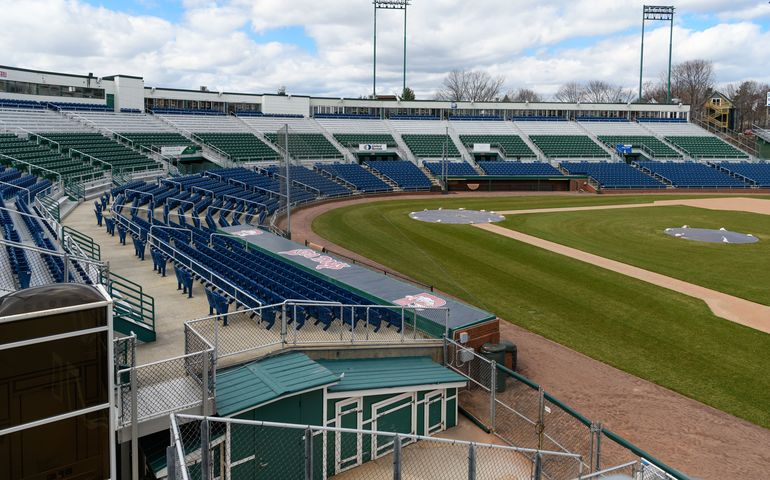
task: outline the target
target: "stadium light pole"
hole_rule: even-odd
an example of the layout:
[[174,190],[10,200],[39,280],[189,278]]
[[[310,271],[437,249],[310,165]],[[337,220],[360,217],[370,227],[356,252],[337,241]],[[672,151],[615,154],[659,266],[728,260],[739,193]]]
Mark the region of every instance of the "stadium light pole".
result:
[[373,54],[373,89],[372,96],[376,98],[376,71],[377,49],[377,9],[396,10],[403,10],[404,14],[403,50],[403,88],[406,89],[406,65],[407,43],[407,8],[410,4],[411,0],[373,0],[374,11]]
[[639,100],[643,99],[643,74],[644,52],[644,47],[645,25],[646,21],[666,21],[670,23],[669,49],[668,68],[667,97],[667,104],[671,102],[671,81],[672,59],[673,23],[675,6],[659,6],[643,5],[643,12],[641,46],[640,75],[639,82]]

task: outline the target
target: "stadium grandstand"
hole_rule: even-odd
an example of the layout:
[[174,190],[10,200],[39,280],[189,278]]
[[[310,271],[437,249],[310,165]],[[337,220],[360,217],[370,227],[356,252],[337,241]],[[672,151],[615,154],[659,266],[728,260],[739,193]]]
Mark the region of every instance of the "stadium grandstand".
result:
[[[97,98],[0,93],[0,284],[5,323],[62,315],[100,305],[109,313],[87,333],[107,332],[92,348],[101,352],[99,369],[73,369],[101,386],[86,400],[72,400],[75,413],[87,416],[103,408],[110,414],[91,430],[75,425],[97,448],[78,443],[36,477],[0,465],[0,478],[85,478],[98,469],[101,478],[172,478],[365,478],[362,472],[387,473],[373,478],[394,478],[393,469],[434,465],[438,478],[476,478],[474,469],[490,472],[477,478],[601,479],[607,471],[642,472],[645,480],[683,479],[687,477],[596,422],[592,422],[515,371],[515,347],[501,342],[497,315],[397,273],[334,253],[311,242],[292,241],[291,221],[296,210],[337,200],[410,193],[419,198],[440,192],[494,191],[589,192],[688,190],[751,191],[770,188],[770,166],[690,122],[688,105],[410,101],[227,93],[146,86],[142,77],[118,75],[99,80]],[[85,88],[92,77],[0,66],[4,80]],[[13,418],[0,428],[8,436],[55,422],[66,412],[44,408],[33,398],[34,416]],[[20,371],[0,385],[19,402],[26,398],[20,380],[33,374]],[[41,461],[45,454],[19,442],[11,463]],[[65,341],[76,351],[75,334],[56,332],[45,341]],[[25,341],[0,340],[3,351],[27,348]],[[48,310],[24,299],[51,293]],[[44,375],[37,379],[60,388],[61,377]],[[600,457],[600,443],[614,449]]]

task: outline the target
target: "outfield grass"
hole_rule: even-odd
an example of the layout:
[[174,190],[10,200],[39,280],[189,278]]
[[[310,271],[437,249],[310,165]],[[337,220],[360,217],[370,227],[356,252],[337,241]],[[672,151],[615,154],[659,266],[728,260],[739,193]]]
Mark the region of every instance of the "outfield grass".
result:
[[312,228],[323,237],[475,305],[493,312],[502,318],[599,360],[765,427],[770,426],[770,336],[713,316],[704,303],[689,297],[469,226],[429,224],[412,220],[407,215],[411,211],[442,206],[497,210],[619,203],[639,203],[653,201],[654,197],[555,197],[475,198],[375,202],[333,210],[315,220]]
[[[680,206],[667,206],[629,210],[611,210],[551,213],[509,216],[501,225],[558,243],[616,260],[766,305],[770,305],[770,216],[750,213],[719,211]],[[685,226],[718,229],[722,227],[739,232],[751,233],[760,239],[758,243],[741,245],[696,242],[675,238],[664,234],[665,228]]]

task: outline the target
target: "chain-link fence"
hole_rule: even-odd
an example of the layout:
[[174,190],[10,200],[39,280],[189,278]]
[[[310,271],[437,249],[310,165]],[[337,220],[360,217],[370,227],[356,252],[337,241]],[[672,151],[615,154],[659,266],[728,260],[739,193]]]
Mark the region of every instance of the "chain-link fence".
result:
[[139,422],[189,408],[200,407],[205,414],[215,394],[215,372],[216,364],[213,348],[207,346],[206,342],[201,341],[199,351],[160,361],[118,370],[116,383],[118,426],[122,427],[131,425],[133,418]]
[[[583,478],[600,478],[610,474],[627,473],[637,480],[687,479],[684,475],[656,460],[652,461],[650,456],[619,436],[584,417],[545,391],[532,381],[456,342],[445,338],[445,365],[468,379],[467,386],[458,392],[459,406],[481,426],[511,445],[537,450],[545,450],[575,454],[581,459],[583,472],[592,476]],[[552,456],[536,462],[535,457],[529,458],[533,463],[537,463],[545,478],[568,478],[573,466],[559,457]]]
[[172,419],[171,452],[175,458],[171,460],[173,478],[192,480],[269,478],[274,479],[318,479],[329,478],[374,480],[411,479],[436,480],[459,479],[546,479],[539,463],[554,460],[573,467],[562,479],[579,478],[583,472],[580,456],[558,452],[538,451],[513,447],[369,430],[300,425],[183,415],[175,415]]

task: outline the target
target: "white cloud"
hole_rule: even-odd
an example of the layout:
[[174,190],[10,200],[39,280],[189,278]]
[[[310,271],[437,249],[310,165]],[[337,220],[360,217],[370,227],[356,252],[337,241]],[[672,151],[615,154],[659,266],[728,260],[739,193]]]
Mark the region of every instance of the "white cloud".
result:
[[[189,88],[205,85],[230,91],[270,92],[285,84],[290,92],[334,96],[357,96],[371,92],[372,10],[370,2],[355,0],[327,0],[321,9],[317,1],[235,0],[230,1],[184,0],[185,11],[179,24],[148,16],[136,16],[86,5],[76,0],[0,0],[4,20],[0,35],[4,64],[69,72],[92,71],[100,75],[119,73],[142,75],[149,85]],[[549,94],[565,81],[599,78],[632,87],[638,83],[640,9],[644,1],[583,0],[559,1],[518,0],[505,2],[497,0],[415,0],[409,10],[408,83],[423,97],[431,94],[451,68],[480,68],[506,77],[509,87],[527,86]],[[770,35],[762,19],[770,14],[767,4],[757,5],[756,0],[683,0],[675,2],[678,18],[674,36],[674,62],[698,57],[714,60],[719,82],[732,82],[750,78],[770,82],[770,72],[761,66],[770,64]],[[401,84],[403,18],[399,12],[381,10],[378,14],[378,92],[397,92]],[[645,74],[653,80],[665,69],[668,49],[668,29],[649,24],[645,47]],[[315,55],[294,44],[258,40],[275,28],[301,26],[316,45]],[[688,17],[719,19],[714,27],[694,29],[683,20]]]

